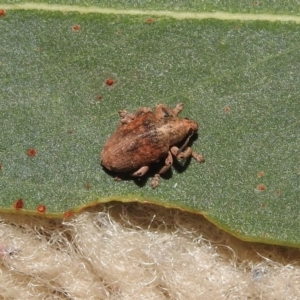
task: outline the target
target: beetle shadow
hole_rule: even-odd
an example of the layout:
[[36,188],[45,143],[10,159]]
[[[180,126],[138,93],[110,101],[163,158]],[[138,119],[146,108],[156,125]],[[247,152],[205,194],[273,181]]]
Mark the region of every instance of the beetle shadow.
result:
[[133,181],[137,186],[142,187],[146,184],[149,178],[150,176],[151,178],[150,172],[146,173],[144,176],[140,177],[134,177],[129,175],[131,174],[127,173],[119,173],[113,172],[107,169],[102,165],[102,170],[108,175],[117,181]]
[[[135,177],[131,176],[127,173],[119,173],[113,172],[107,169],[103,166],[102,167],[103,170],[106,174],[115,179],[115,181],[132,181],[139,187],[143,187],[146,185],[150,178],[154,178],[153,177],[160,169],[163,165],[163,164],[164,163],[160,162],[159,163],[151,164],[149,170],[146,174],[141,177]],[[168,171],[160,176],[164,179],[170,179],[172,176],[172,172],[171,167]]]
[[[142,187],[146,185],[149,180],[151,181],[155,174],[157,174],[164,164],[163,161],[159,161],[161,162],[155,163],[150,165],[149,170],[144,176],[140,177],[130,177],[129,179],[133,180],[136,185],[140,187]],[[172,169],[171,167],[168,171],[160,175],[164,179],[170,179],[172,176]]]
[[189,157],[183,160],[179,160],[175,158],[173,162],[173,166],[175,170],[179,173],[182,173],[187,169],[191,162],[191,157]]

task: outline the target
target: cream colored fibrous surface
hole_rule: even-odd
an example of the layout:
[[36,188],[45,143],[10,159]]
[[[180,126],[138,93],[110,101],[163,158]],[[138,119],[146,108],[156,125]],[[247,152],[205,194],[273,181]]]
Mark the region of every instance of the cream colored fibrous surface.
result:
[[212,225],[201,216],[150,205],[132,204],[108,204],[82,213],[69,220],[57,220],[2,214],[0,227],[1,283],[0,296],[4,299],[247,299],[296,299],[300,297],[300,286],[299,250],[290,248],[242,242],[230,236]]

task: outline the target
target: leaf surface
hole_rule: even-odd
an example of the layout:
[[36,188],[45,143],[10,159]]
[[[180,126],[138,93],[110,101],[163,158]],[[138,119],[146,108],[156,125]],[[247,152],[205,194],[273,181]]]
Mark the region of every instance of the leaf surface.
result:
[[[170,207],[175,207],[202,214],[222,228],[243,239],[295,246],[300,246],[299,179],[300,169],[298,156],[300,139],[299,129],[300,36],[299,25],[295,22],[287,22],[199,19],[182,19],[153,15],[64,12],[19,8],[6,1],[7,15],[0,17],[0,127],[0,203],[1,211],[32,214],[43,214],[50,217],[68,216],[86,206],[113,200],[151,202]],[[205,154],[206,162],[201,165],[192,160],[185,169],[178,164],[156,190],[150,187],[150,179],[137,183],[132,180],[117,182],[102,169],[99,156],[105,142],[120,121],[117,112],[121,109],[133,111],[143,106],[154,107],[158,102],[173,106],[182,101],[186,107],[180,116],[196,120],[200,126],[199,137],[193,144],[194,151]],[[140,9],[176,9],[161,2],[150,2],[149,6]],[[206,10],[195,1],[190,10],[213,11],[212,5]],[[114,8],[128,9],[130,5],[114,2]],[[236,5],[219,10],[230,12],[240,10]],[[185,10],[188,6],[183,2],[175,11]],[[112,86],[105,84],[108,78],[115,80]],[[271,5],[261,11],[273,13]],[[243,8],[241,12],[253,13],[253,9]],[[86,5],[98,5],[90,0]],[[293,17],[298,18],[295,10]]]

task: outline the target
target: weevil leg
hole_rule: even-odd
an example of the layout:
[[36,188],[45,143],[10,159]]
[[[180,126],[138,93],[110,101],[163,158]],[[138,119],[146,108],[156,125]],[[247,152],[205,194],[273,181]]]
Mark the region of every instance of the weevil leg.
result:
[[161,104],[156,105],[156,108],[155,113],[158,118],[171,117],[176,117],[180,112],[183,108],[183,103],[178,103],[174,109],[173,109],[165,105]]
[[139,109],[133,114],[130,113],[126,110],[122,110],[118,111],[119,115],[121,118],[121,124],[127,124],[131,122],[137,117],[143,114],[144,113],[153,111],[149,108],[147,107],[143,107]]
[[195,153],[197,152],[192,151],[192,156],[196,161],[200,163],[204,163],[205,161],[205,159],[203,155],[201,154]]
[[131,175],[134,177],[141,177],[149,170],[149,166],[144,166],[142,167],[136,171]]
[[192,154],[192,149],[189,147],[187,147],[184,151],[180,151],[180,149],[178,147],[174,146],[170,148],[171,152],[176,158],[180,159],[184,159],[190,157]]
[[152,179],[151,184],[152,188],[156,188],[159,184],[160,175],[159,174],[155,174],[153,178]]
[[176,115],[172,109],[167,106],[162,104],[157,104],[155,110],[155,114],[157,118],[162,119],[166,117],[175,117]]
[[173,158],[171,153],[169,150],[168,155],[165,161],[165,165],[160,169],[158,173],[161,174],[162,174],[169,170],[173,163]]
[[143,114],[148,112],[152,112],[153,111],[149,108],[147,107],[143,107],[139,109],[134,113],[135,118],[136,117],[137,117]]
[[120,119],[121,124],[127,124],[131,122],[134,118],[134,115],[130,113],[126,110],[119,110],[118,113],[121,119],[121,121]]
[[154,189],[155,188],[159,185],[160,174],[162,174],[169,170],[173,163],[173,158],[171,153],[169,150],[168,154],[167,158],[166,158],[164,166],[159,170],[157,174],[155,174],[152,180],[151,185]]
[[197,162],[202,163],[205,161],[204,156],[193,151],[191,147],[188,147],[184,150],[186,151],[180,151],[180,149],[178,147],[174,146],[170,149],[171,151],[171,152],[176,158],[181,159],[185,159],[191,156],[197,161]]
[[177,104],[173,110],[176,116],[182,111],[184,107],[183,103],[178,103],[180,104]]

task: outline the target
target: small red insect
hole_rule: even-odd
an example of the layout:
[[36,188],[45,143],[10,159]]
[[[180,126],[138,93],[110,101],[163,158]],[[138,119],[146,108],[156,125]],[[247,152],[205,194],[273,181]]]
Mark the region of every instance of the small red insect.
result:
[[[179,118],[178,115],[183,108],[183,104],[179,103],[174,109],[162,104],[157,105],[154,113],[150,108],[144,107],[140,108],[133,115],[124,110],[118,111],[121,118],[121,123],[115,132],[108,139],[101,154],[101,162],[104,167],[109,170],[116,173],[127,173],[134,177],[140,177],[146,174],[152,164],[157,162],[164,161],[163,165],[155,174],[152,180],[151,184],[153,188],[158,187],[160,175],[164,173],[173,165],[173,156],[179,159],[183,159],[192,157],[200,163],[204,162],[204,157],[196,153],[187,145],[190,139],[198,130],[198,126],[195,121],[184,118]],[[178,145],[182,142],[183,142],[179,149]]]

